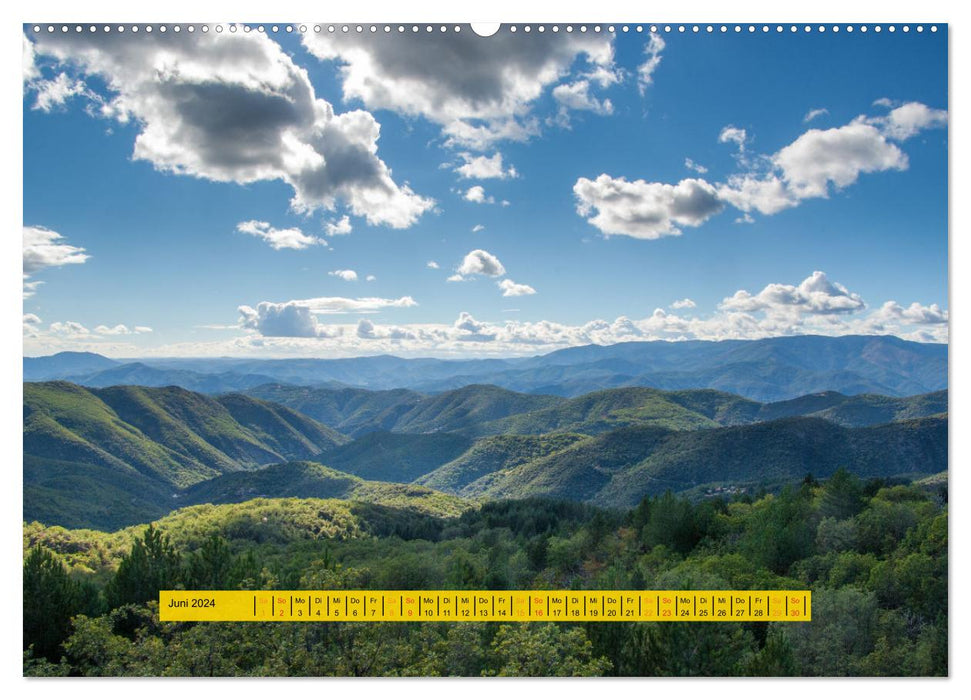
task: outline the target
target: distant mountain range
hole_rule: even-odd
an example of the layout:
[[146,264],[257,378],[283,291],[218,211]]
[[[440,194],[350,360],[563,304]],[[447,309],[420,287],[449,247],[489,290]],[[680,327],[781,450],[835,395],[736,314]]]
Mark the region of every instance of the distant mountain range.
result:
[[425,393],[436,393],[475,384],[488,384],[520,392],[572,397],[607,388],[639,386],[667,389],[715,389],[763,402],[778,401],[826,391],[854,394],[866,393],[900,397],[937,391],[947,388],[948,345],[917,343],[890,336],[791,336],[756,340],[631,342],[607,346],[588,345],[528,358],[469,360],[409,359],[387,356],[326,360],[322,359],[264,360],[221,358],[165,359],[123,363],[88,353],[62,353],[48,357],[24,358],[24,379],[28,381],[63,379],[87,386],[98,387],[129,383],[150,386],[174,385],[209,393],[247,390],[268,383],[335,388],[354,387],[374,390],[407,389]]
[[433,501],[445,492],[464,498],[487,499],[542,495],[615,506],[634,504],[644,495],[666,490],[697,492],[709,487],[776,485],[812,474],[823,478],[842,465],[863,476],[926,476],[947,470],[947,391],[902,398],[826,392],[768,404],[713,390],[664,391],[637,387],[604,390],[573,398],[518,393],[492,386],[474,385],[430,396],[406,390],[314,389],[274,384],[252,390],[277,401],[236,393],[214,397],[176,387],[119,386],[97,389],[58,381],[24,384],[24,519],[76,527],[117,527],[157,517],[180,505],[262,497],[327,497],[407,499],[409,492]]

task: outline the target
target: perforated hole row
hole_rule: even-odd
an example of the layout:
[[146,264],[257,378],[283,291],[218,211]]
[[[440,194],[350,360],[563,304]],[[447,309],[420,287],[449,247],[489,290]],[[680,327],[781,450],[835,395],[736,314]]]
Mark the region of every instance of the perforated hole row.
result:
[[[751,33],[852,33],[911,32],[938,31],[937,25],[812,25],[570,25],[502,25],[499,32],[576,33]],[[234,32],[305,33],[309,31],[335,33],[460,33],[464,27],[457,25],[365,25],[361,24],[321,25],[253,25],[221,24],[177,25],[32,25],[35,33],[101,32],[105,33],[200,32]]]

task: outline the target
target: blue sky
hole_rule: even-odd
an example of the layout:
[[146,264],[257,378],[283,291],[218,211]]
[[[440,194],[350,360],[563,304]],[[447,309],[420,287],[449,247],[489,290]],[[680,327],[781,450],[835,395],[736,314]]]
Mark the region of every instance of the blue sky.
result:
[[508,32],[484,40],[469,33],[333,34],[314,34],[139,34],[25,32],[24,153],[25,355],[80,348],[115,356],[187,355],[336,356],[375,354],[462,356],[532,354],[574,344],[647,339],[758,337],[798,333],[887,333],[921,341],[947,341],[947,117],[946,32],[707,33]]

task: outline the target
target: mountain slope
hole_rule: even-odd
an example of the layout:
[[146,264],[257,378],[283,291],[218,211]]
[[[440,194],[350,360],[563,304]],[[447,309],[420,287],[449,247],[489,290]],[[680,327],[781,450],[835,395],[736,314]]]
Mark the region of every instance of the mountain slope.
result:
[[567,448],[581,440],[588,440],[587,436],[565,433],[559,433],[554,435],[499,435],[481,438],[467,451],[455,459],[416,479],[415,483],[451,493],[459,493],[468,485],[490,474],[511,468]]
[[684,491],[711,484],[767,484],[798,480],[808,473],[826,478],[841,466],[860,476],[927,475],[945,470],[947,465],[947,418],[929,418],[864,428],[845,428],[819,418],[790,418],[765,423],[687,432],[648,426],[625,428],[598,436],[542,458],[481,478],[458,491],[464,495],[488,498],[507,498],[540,495],[581,500],[601,505],[620,506],[634,505],[645,495],[669,490]]
[[353,442],[321,454],[317,459],[336,469],[367,479],[405,483],[410,482],[454,459],[470,448],[472,444],[471,439],[454,433],[408,434],[383,432],[367,433]]
[[367,431],[392,429],[401,416],[424,399],[425,395],[406,389],[396,389],[384,391],[373,391],[352,388],[330,389],[272,383],[254,387],[245,391],[247,395],[281,404],[304,414],[347,435],[357,436]]
[[33,358],[27,357],[23,358],[23,377],[25,381],[38,381],[52,379],[63,379],[72,375],[93,373],[117,366],[119,362],[95,353],[81,352],[61,352],[53,355]]
[[457,515],[469,507],[463,499],[421,486],[368,481],[313,462],[292,462],[268,466],[260,470],[228,474],[191,486],[178,496],[178,505],[238,503],[256,498],[286,498],[290,497],[353,500],[425,512],[434,512],[445,515]]
[[272,381],[271,377],[255,374],[242,374],[233,372],[203,373],[186,370],[159,368],[140,362],[112,366],[95,372],[80,372],[63,377],[69,381],[85,386],[98,388],[119,385],[136,385],[153,387],[176,386],[192,391],[214,394],[243,390]]
[[[685,407],[684,403],[691,404],[690,397],[679,396],[680,401],[674,401],[664,392],[646,387],[603,390],[560,402],[548,408],[485,423],[474,431],[479,434],[537,434],[562,431],[590,434],[598,434],[629,425],[650,424],[678,430],[687,430],[718,426],[717,422],[700,413]],[[719,415],[716,408],[708,411],[713,415]],[[699,407],[703,402],[700,398],[695,403]],[[730,397],[737,401],[745,401],[735,397]]]
[[50,522],[112,526],[129,522],[130,512],[151,504],[165,512],[171,508],[171,493],[182,487],[223,474],[288,460],[310,458],[347,440],[341,435],[285,408],[247,397],[223,397],[219,400],[177,388],[115,387],[93,391],[66,382],[24,383],[24,516],[29,519],[42,515]]

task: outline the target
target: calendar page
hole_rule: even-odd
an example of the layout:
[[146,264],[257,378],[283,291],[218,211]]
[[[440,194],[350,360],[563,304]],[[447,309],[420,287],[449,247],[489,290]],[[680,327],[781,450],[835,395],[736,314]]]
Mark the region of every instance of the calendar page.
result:
[[948,25],[944,23],[384,23],[30,23],[23,25],[23,675],[28,676],[872,677],[948,675]]

